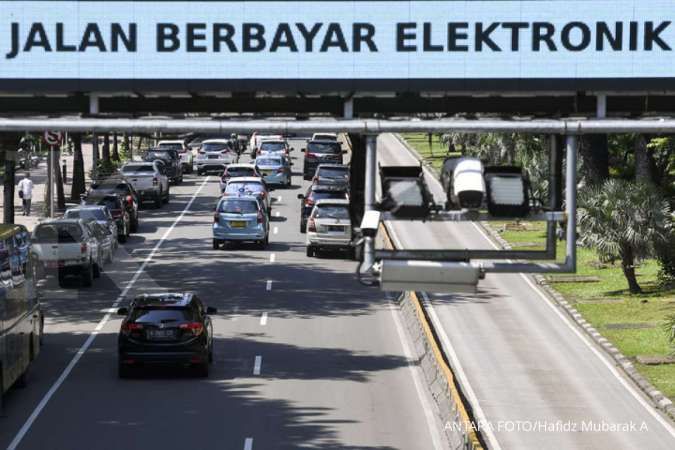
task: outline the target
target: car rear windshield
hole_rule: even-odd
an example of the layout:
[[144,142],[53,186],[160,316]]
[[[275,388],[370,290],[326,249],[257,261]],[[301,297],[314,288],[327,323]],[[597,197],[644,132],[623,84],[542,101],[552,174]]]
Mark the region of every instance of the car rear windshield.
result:
[[272,151],[270,152],[279,151],[284,151],[285,147],[284,143],[276,142],[263,142],[260,147],[262,151]]
[[75,224],[43,224],[36,227],[33,236],[35,241],[39,243],[74,243],[81,242],[83,234],[79,225]]
[[134,309],[130,317],[131,320],[137,323],[157,324],[166,323],[179,323],[193,320],[193,314],[192,310],[184,307],[173,307],[151,306],[143,306]]
[[282,165],[282,163],[280,159],[262,159],[258,158],[256,161],[256,165],[261,166],[278,166]]
[[340,191],[314,191],[310,194],[312,199],[316,200],[327,199],[346,199],[347,197],[346,192]]
[[205,152],[213,152],[226,150],[230,151],[230,147],[229,144],[219,143],[204,143],[206,144],[202,144],[201,150]]
[[122,168],[122,172],[128,173],[135,172],[154,172],[155,168],[151,165],[131,165],[129,166],[125,166]]
[[228,193],[235,193],[256,192],[264,192],[264,187],[259,183],[240,183],[231,183],[227,186],[226,191]]
[[311,153],[318,153],[337,154],[341,152],[341,146],[337,143],[318,143],[314,142],[308,144],[307,151]]
[[252,168],[229,168],[231,169],[227,169],[227,174],[231,177],[237,177],[252,176],[255,174],[255,170]]
[[337,140],[337,136],[336,135],[326,134],[315,134],[314,137],[317,140],[331,140],[335,141]]
[[183,150],[183,146],[179,143],[161,143],[163,144],[159,144],[159,148],[172,150],[181,151]]
[[95,200],[97,205],[104,206],[108,207],[109,210],[121,209],[121,205],[119,200],[118,198],[110,197],[104,197],[106,198],[97,199],[93,199]]
[[350,219],[348,207],[340,206],[331,206],[327,205],[325,206],[317,206],[314,215],[315,218],[323,218],[346,219]]
[[319,177],[329,178],[342,179],[348,179],[348,170],[345,168],[320,168],[318,174]]
[[253,214],[258,212],[258,207],[256,202],[250,200],[229,199],[220,203],[219,212],[223,213],[240,214]]
[[100,209],[76,209],[74,210],[67,210],[64,217],[70,219],[77,219],[79,218],[84,219],[88,219],[101,220],[102,221],[107,219],[106,215],[104,211]]
[[158,150],[149,151],[145,157],[149,159],[156,158],[167,160],[174,159],[178,158],[176,150],[172,150],[156,149]]

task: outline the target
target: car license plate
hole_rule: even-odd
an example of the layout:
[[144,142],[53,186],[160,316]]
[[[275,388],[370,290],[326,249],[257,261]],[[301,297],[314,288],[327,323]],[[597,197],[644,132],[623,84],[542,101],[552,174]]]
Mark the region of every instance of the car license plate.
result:
[[344,232],[345,230],[346,229],[342,226],[328,226],[328,231],[335,232]]
[[47,261],[45,265],[46,265],[47,268],[58,268],[59,266],[59,262],[57,261]]
[[149,339],[170,339],[174,338],[175,334],[174,330],[148,330],[147,335]]
[[246,226],[246,222],[244,221],[233,221],[229,223],[232,228],[245,228]]

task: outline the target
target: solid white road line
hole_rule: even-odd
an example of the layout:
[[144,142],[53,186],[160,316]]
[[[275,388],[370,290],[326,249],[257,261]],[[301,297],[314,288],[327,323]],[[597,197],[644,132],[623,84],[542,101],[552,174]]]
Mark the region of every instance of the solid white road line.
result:
[[[432,322],[441,339],[443,345],[443,349],[448,353],[447,355],[450,360],[451,366],[454,372],[460,380],[460,384],[479,423],[485,424],[489,423],[485,414],[472,387],[469,382],[468,378],[447,335],[430,302],[426,301],[428,298],[424,292],[422,297],[425,301],[425,308],[429,309]],[[493,431],[490,427],[483,427],[481,430],[488,440],[489,448],[497,450],[501,450],[501,447]],[[389,227],[389,232],[397,248],[404,248],[393,227]]]
[[267,291],[271,291],[272,289],[272,280],[267,280],[266,285],[266,289]]
[[274,263],[276,259],[276,255],[277,254],[273,253],[271,254],[270,255],[270,263]]
[[434,449],[439,450],[443,448],[441,437],[441,433],[438,428],[438,425],[433,412],[435,408],[430,402],[428,396],[425,392],[422,382],[420,378],[419,369],[412,363],[413,359],[413,355],[399,317],[397,309],[388,295],[387,297],[391,303],[389,309],[392,315],[393,319],[403,350],[405,356],[408,362],[407,366],[411,373],[417,394],[422,404],[422,409],[424,413],[429,433],[431,437]]
[[278,227],[275,226],[273,229],[273,234],[276,234],[274,235],[278,234]]
[[251,437],[249,437],[245,439],[244,446],[244,450],[252,450],[253,448],[253,438]]
[[[7,448],[7,450],[15,450],[30,429],[33,424],[47,404],[72,371],[81,358],[89,348],[100,331],[111,318],[113,312],[108,312],[100,321],[84,343],[78,350],[69,363],[38,404]],[[135,273],[130,281],[111,306],[111,310],[116,310],[119,305],[134,285],[163,243],[169,236],[175,227],[182,219],[190,208],[196,198],[207,183],[210,177],[206,177],[203,182],[187,204],[181,213],[163,235]]]
[[260,375],[261,371],[262,360],[262,356],[260,355],[256,355],[258,356],[255,356],[253,372],[253,375]]
[[260,325],[263,326],[264,326],[267,324],[268,318],[268,314],[267,312],[263,312],[261,315],[260,321]]

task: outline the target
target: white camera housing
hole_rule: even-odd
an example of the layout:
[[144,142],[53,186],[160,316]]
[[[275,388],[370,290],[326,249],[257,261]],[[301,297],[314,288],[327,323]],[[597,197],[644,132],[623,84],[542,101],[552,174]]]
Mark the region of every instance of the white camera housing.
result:
[[379,211],[370,210],[372,211],[366,211],[363,217],[360,228],[363,235],[367,237],[376,237],[379,227],[381,215]]
[[481,269],[466,262],[446,262],[411,260],[404,261],[400,260],[391,260],[383,259],[380,275],[380,283],[382,291],[421,291],[435,293],[476,293],[477,285],[481,276]]
[[481,207],[486,190],[486,187],[483,175],[484,171],[482,162],[476,158],[462,158],[458,161],[453,173],[452,198],[452,202],[464,209],[471,209],[475,210]]

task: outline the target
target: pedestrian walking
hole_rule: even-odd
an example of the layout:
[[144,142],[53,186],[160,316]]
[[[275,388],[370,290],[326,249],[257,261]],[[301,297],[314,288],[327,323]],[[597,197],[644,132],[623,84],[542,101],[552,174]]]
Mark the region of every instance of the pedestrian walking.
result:
[[23,179],[19,182],[18,187],[18,196],[22,199],[23,211],[23,216],[28,216],[30,215],[32,195],[33,186],[33,182],[30,178],[30,173],[26,172]]

